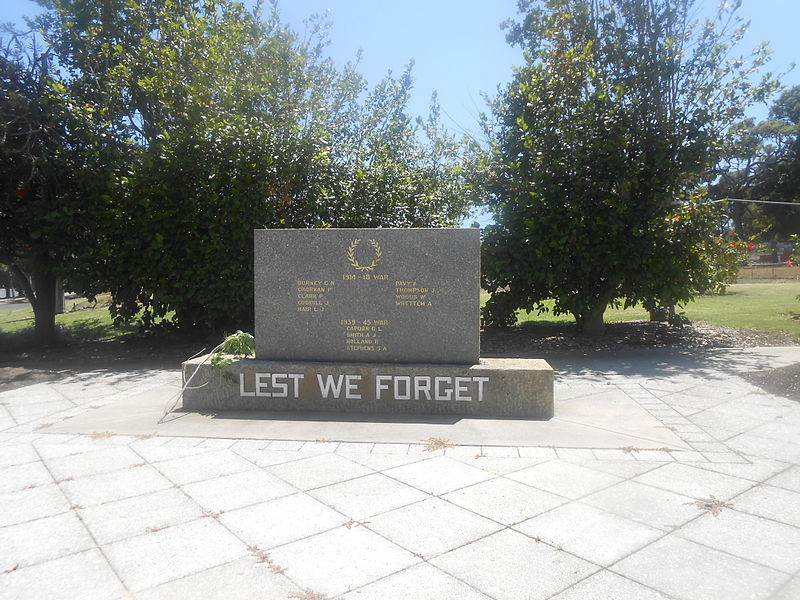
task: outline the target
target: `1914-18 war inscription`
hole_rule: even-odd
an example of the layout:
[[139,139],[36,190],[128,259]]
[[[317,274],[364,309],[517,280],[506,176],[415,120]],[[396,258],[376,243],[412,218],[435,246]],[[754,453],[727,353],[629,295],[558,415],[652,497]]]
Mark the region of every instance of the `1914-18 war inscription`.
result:
[[391,229],[255,230],[255,319],[256,357],[262,360],[476,364],[479,360],[479,306],[480,238],[478,228],[463,229]]

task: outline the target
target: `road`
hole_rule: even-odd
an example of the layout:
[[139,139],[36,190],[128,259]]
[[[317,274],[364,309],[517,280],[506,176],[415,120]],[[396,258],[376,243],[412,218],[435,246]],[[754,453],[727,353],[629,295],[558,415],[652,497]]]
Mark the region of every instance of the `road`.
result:
[[26,302],[11,302],[0,300],[0,310],[7,310],[25,308],[30,308],[30,303]]

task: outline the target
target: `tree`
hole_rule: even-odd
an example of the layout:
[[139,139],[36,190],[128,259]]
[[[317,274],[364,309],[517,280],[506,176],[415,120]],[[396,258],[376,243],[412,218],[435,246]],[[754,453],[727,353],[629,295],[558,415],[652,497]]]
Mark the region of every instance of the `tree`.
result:
[[90,293],[111,289],[112,310],[119,319],[141,318],[147,327],[161,321],[216,330],[246,327],[253,319],[252,229],[267,227],[443,226],[455,223],[469,203],[461,185],[461,146],[442,132],[435,109],[427,122],[412,121],[405,109],[412,83],[410,67],[397,78],[390,75],[370,91],[353,64],[339,70],[324,56],[325,24],[313,21],[306,40],[281,24],[275,4],[266,15],[229,0],[89,0],[48,0],[49,13],[39,22],[46,39],[89,103],[95,101],[127,131],[132,144],[125,170],[118,173],[114,210],[101,223],[102,278],[90,273],[80,287]]
[[494,121],[484,123],[492,145],[485,175],[489,209],[495,214],[496,225],[485,228],[483,286],[493,294],[483,313],[488,324],[512,325],[516,309],[545,310],[545,300],[554,299],[554,313],[571,313],[584,332],[602,333],[604,311],[609,304],[642,305],[652,311],[667,310],[711,285],[710,271],[699,256],[710,222],[690,194],[717,159],[725,133],[749,103],[764,97],[772,85],[769,79],[751,83],[750,75],[765,61],[765,48],[758,49],[748,62],[730,59],[729,50],[743,36],[732,8],[721,7],[715,19],[696,24],[689,21],[694,0],[520,0],[521,22],[509,26],[508,40],[525,48],[525,64],[492,105]]
[[788,239],[790,235],[800,230],[800,85],[782,92],[772,105],[767,120],[757,123],[752,119],[746,119],[735,126],[736,135],[727,147],[719,171],[719,179],[709,188],[713,197],[760,200],[771,202],[798,202],[797,206],[780,204],[728,202],[728,213],[739,236],[744,237],[758,237],[764,241]]
[[55,338],[56,280],[67,277],[89,258],[97,241],[92,226],[108,199],[108,169],[115,151],[114,135],[108,125],[96,119],[91,106],[76,102],[65,86],[52,72],[50,52],[41,52],[31,35],[6,30],[0,53],[0,142],[0,263],[7,264],[32,305],[35,316],[35,338],[40,343],[51,343]]

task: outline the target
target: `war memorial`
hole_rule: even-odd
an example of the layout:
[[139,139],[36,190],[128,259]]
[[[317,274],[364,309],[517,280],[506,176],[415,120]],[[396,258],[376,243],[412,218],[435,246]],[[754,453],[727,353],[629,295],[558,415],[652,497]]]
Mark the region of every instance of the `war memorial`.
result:
[[321,411],[400,414],[427,414],[546,419],[553,416],[553,371],[543,359],[480,358],[480,231],[476,229],[361,229],[255,230],[254,239],[256,359],[239,359],[223,369],[212,367],[205,356],[183,364],[185,379],[197,370],[195,382],[184,391],[183,405],[186,410],[228,410]]

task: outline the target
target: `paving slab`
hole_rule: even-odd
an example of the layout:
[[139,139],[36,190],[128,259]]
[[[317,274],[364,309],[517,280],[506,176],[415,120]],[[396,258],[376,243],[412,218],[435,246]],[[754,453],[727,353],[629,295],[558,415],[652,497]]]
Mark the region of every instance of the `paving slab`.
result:
[[788,575],[720,551],[673,536],[667,536],[629,556],[613,566],[611,570],[676,598],[692,600],[701,598],[705,600],[746,600],[767,599],[789,579]]
[[75,513],[71,511],[61,514],[11,526],[0,528],[0,546],[3,550],[0,559],[0,572],[33,565],[94,548],[95,543]]
[[697,517],[698,509],[691,504],[693,498],[633,481],[627,480],[583,498],[581,502],[619,515],[664,531],[670,531]]
[[670,463],[636,477],[634,481],[658,487],[682,495],[697,499],[706,498],[713,496],[721,500],[730,498],[752,487],[752,482],[735,477],[714,472],[701,468],[689,465],[676,463]]
[[342,596],[342,600],[385,600],[389,598],[407,598],[409,590],[414,589],[414,600],[491,600],[489,597],[465,583],[449,575],[427,563],[419,564],[357,589]]
[[136,600],[205,600],[262,599],[289,599],[296,588],[286,576],[270,569],[270,565],[252,556],[243,558],[162,584],[137,593]]
[[787,462],[800,462],[800,446],[794,441],[778,440],[766,437],[759,436],[749,433],[744,433],[727,440],[726,442],[730,448],[738,452],[761,457],[776,459]]
[[98,544],[106,544],[151,532],[158,531],[177,524],[198,519],[203,516],[203,509],[178,489],[168,489],[77,510],[86,528],[92,533]]
[[57,485],[50,484],[0,495],[0,527],[22,523],[67,512],[70,508],[70,504]]
[[800,493],[768,485],[760,485],[751,489],[747,492],[736,498],[735,506],[739,510],[791,525],[800,528]]
[[53,482],[53,477],[44,465],[38,462],[35,462],[26,464],[13,466],[0,469],[0,495],[32,488],[48,484]]
[[334,484],[312,491],[311,495],[327,505],[356,521],[363,521],[373,516],[427,499],[429,494],[380,473],[373,473],[366,476]]
[[[637,460],[632,458],[627,460],[605,459],[599,458],[599,459],[584,462],[581,466],[624,478],[630,478],[645,473],[665,464],[663,461]],[[596,450],[596,455],[602,456],[602,454],[598,454]]]
[[756,482],[761,482],[787,469],[788,465],[786,462],[771,459],[763,457],[757,457],[744,454],[739,454],[748,461],[744,463],[738,461],[731,463],[707,463],[694,465],[704,469],[743,479],[747,479]]
[[328,453],[303,459],[285,464],[267,467],[266,470],[299,489],[307,490],[321,487],[371,474],[372,470],[358,463],[340,455]]
[[507,529],[430,560],[433,565],[467,583],[496,600],[543,600],[563,590],[599,570],[598,566],[530,538],[518,532]]
[[202,518],[197,520],[127,539],[104,546],[103,550],[109,561],[129,589],[136,592],[223,564],[247,555],[246,546],[213,518]]
[[580,466],[564,461],[550,461],[506,475],[508,478],[548,492],[572,499],[578,498],[615,484],[621,481],[620,477]]
[[158,471],[174,483],[179,485],[211,479],[217,477],[245,471],[252,469],[253,465],[243,458],[228,450],[203,452],[199,454],[159,462],[156,467]]
[[216,513],[227,512],[287,495],[295,493],[297,489],[262,469],[255,468],[250,470],[193,483],[181,486],[182,492],[193,500],[205,510]]
[[499,477],[488,481],[483,482],[443,495],[442,498],[450,502],[509,526],[523,521],[568,502],[567,498],[536,489],[513,480]]
[[795,465],[779,473],[766,481],[766,483],[773,486],[778,487],[797,492],[800,492],[800,466]]
[[335,597],[421,562],[416,556],[363,527],[339,527],[330,531],[280,547],[270,553],[275,564],[286,569],[286,573],[298,586],[301,591],[309,592],[306,598]]
[[387,538],[416,555],[427,559],[482,538],[503,528],[502,524],[493,521],[438,498],[430,499],[372,517],[365,526]]
[[288,496],[227,512],[221,514],[219,518],[222,524],[250,546],[256,546],[265,550],[292,542],[339,526],[348,521],[347,517],[310,496],[300,494],[292,496]]
[[72,505],[84,508],[162,490],[171,487],[172,483],[161,475],[152,467],[148,465],[94,475],[73,480],[66,480],[61,483],[61,488]]
[[724,509],[717,515],[708,513],[677,530],[675,534],[680,537],[721,550],[759,564],[793,574],[800,571],[800,528],[730,509]]
[[781,589],[777,591],[771,600],[795,600],[800,597],[800,577],[795,577],[784,585]]
[[116,600],[126,595],[126,590],[102,553],[95,548],[86,551],[5,573],[0,578],[0,597],[18,600],[40,600],[44,598],[79,600]]
[[483,470],[468,465],[448,457],[441,456],[383,471],[388,476],[431,494],[438,495],[493,478],[491,474]]
[[544,462],[548,459],[526,457],[522,458],[504,457],[499,457],[495,458],[481,455],[476,455],[466,458],[455,458],[460,462],[483,470],[494,475],[503,475]]
[[552,598],[552,600],[671,600],[666,595],[609,571],[605,570],[590,576]]
[[663,535],[659,530],[600,509],[577,502],[572,502],[515,525],[514,529],[534,538],[597,564],[608,566]]
[[72,479],[109,472],[130,467],[142,463],[142,459],[137,453],[126,447],[94,449],[92,451],[55,458],[45,459],[45,463],[56,480]]

